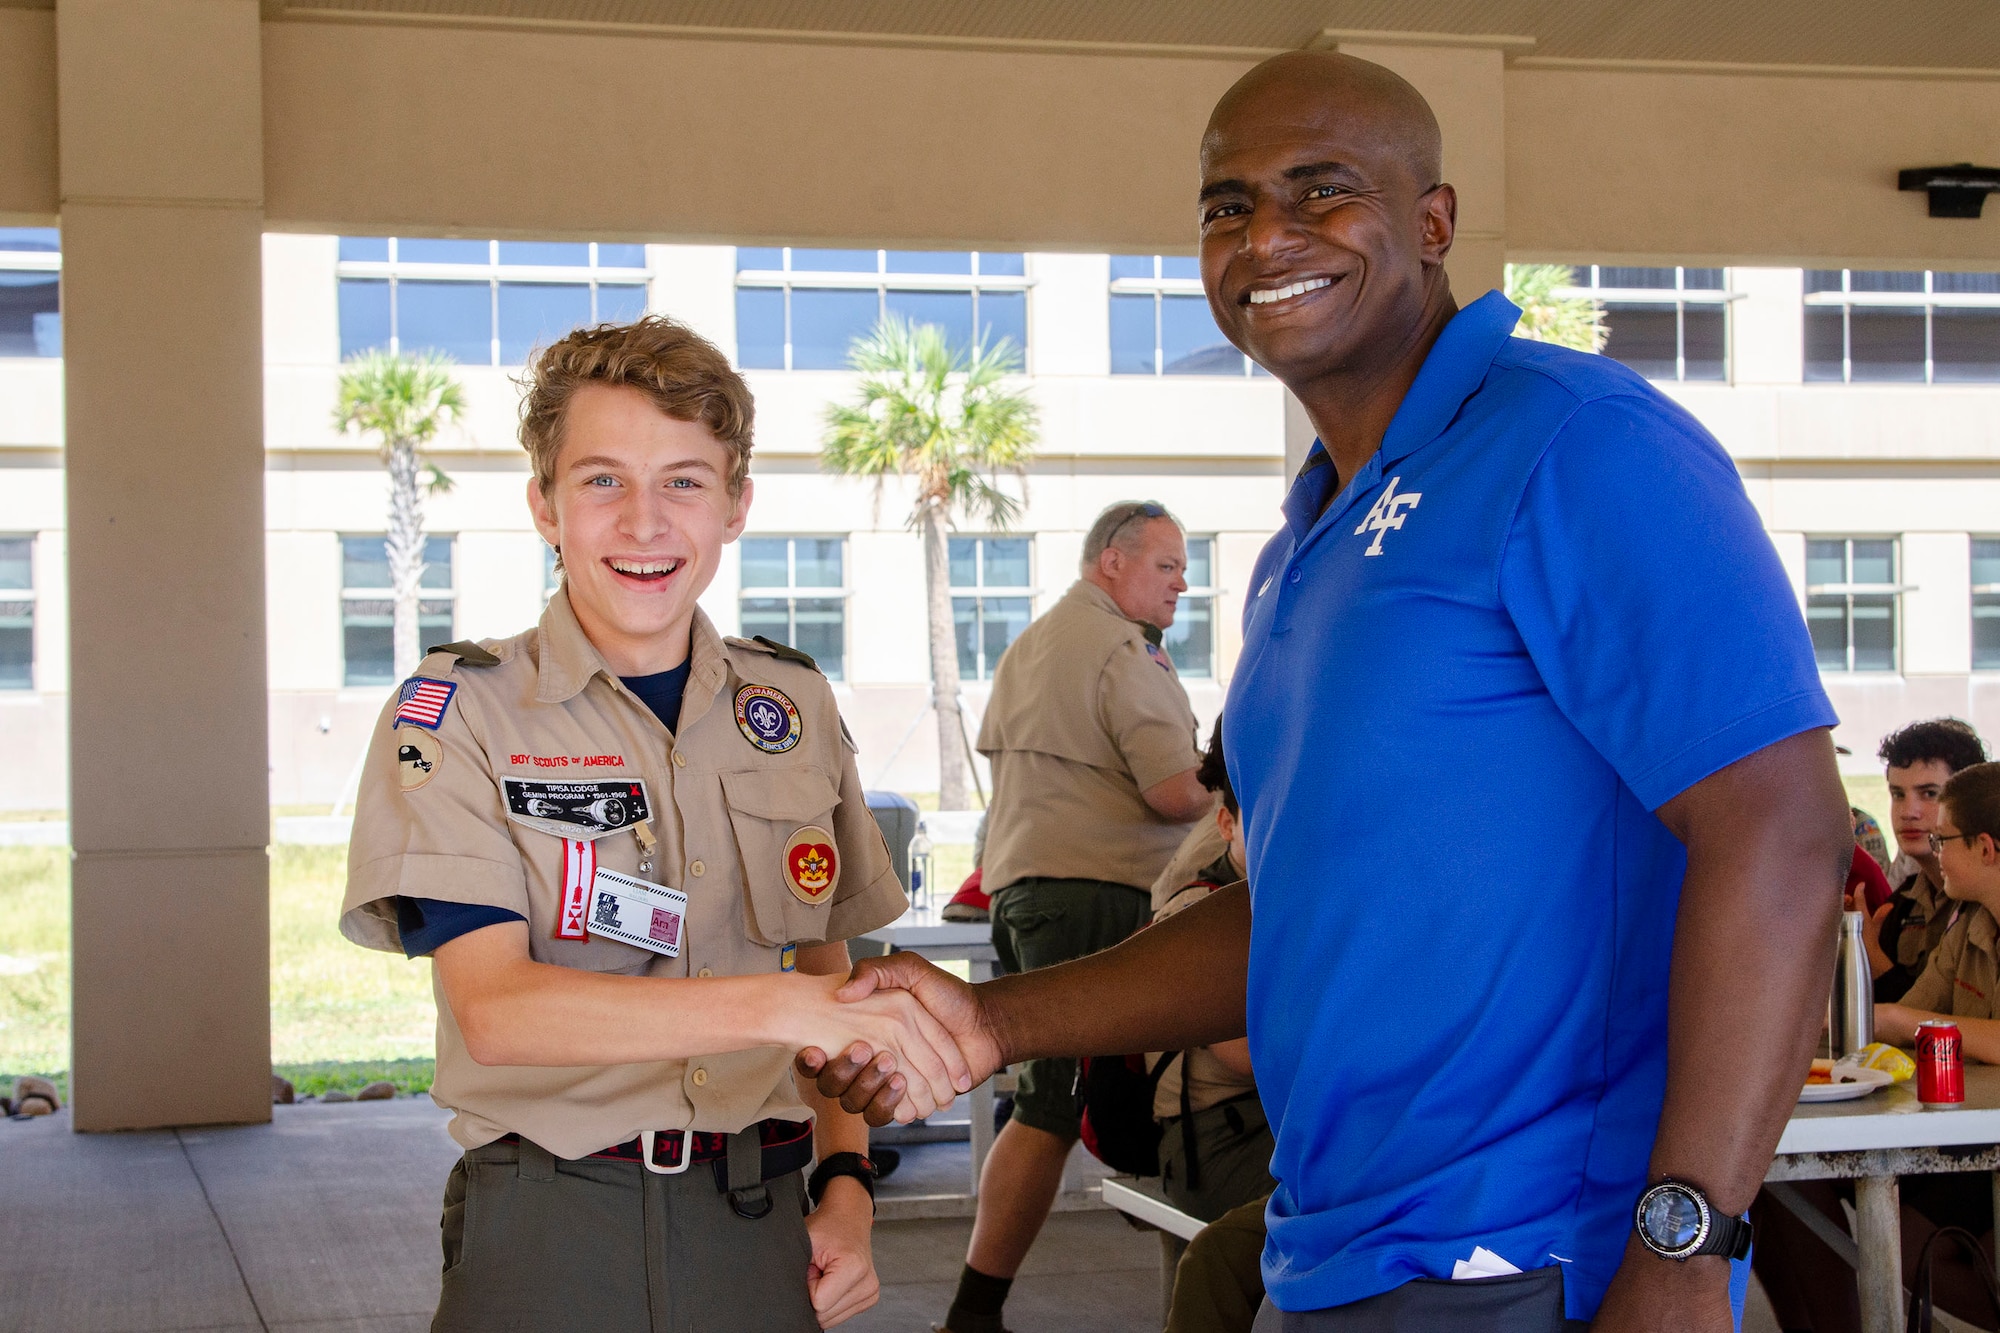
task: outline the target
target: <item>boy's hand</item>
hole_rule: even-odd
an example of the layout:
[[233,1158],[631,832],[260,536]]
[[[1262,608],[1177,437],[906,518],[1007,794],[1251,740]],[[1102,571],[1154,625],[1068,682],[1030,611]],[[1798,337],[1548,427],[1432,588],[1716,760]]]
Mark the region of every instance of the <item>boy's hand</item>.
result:
[[864,1186],[852,1178],[836,1177],[827,1182],[821,1203],[805,1221],[813,1249],[806,1283],[820,1328],[830,1328],[877,1304],[880,1289],[872,1258],[871,1239],[873,1203]]

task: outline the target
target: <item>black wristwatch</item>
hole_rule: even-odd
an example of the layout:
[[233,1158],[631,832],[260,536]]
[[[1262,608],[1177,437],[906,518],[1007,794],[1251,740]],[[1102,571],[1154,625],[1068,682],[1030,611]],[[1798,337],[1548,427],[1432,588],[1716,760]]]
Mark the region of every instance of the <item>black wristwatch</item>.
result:
[[835,1178],[850,1177],[860,1181],[869,1194],[872,1204],[875,1194],[875,1180],[879,1172],[872,1160],[858,1152],[841,1152],[832,1154],[820,1162],[807,1182],[808,1197],[815,1206],[819,1204],[828,1183]]
[[1748,1220],[1726,1214],[1714,1208],[1697,1186],[1666,1176],[1643,1192],[1634,1209],[1634,1227],[1642,1243],[1656,1255],[1678,1261],[1704,1255],[1720,1255],[1735,1260],[1749,1256],[1753,1231]]

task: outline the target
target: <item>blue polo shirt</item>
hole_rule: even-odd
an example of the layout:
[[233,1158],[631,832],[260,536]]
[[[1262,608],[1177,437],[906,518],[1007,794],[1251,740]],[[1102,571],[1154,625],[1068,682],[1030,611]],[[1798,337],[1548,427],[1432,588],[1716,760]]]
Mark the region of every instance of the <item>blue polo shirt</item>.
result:
[[1621,1257],[1652,1144],[1664,1086],[1668,972],[1686,853],[1653,812],[1703,778],[1772,742],[1835,722],[1790,584],[1726,453],[1691,416],[1617,362],[1508,336],[1520,312],[1496,292],[1460,311],[1440,336],[1372,459],[1328,505],[1339,480],[1317,446],[1284,504],[1285,522],[1257,563],[1228,705],[1227,759],[1245,819],[1254,914],[1247,1017],[1258,1086],[1277,1133],[1264,1277],[1274,1303],[1289,1311],[1348,1304],[1423,1276],[1445,1277],[1480,1244],[1522,1269],[1563,1264],[1569,1318],[1591,1318]]

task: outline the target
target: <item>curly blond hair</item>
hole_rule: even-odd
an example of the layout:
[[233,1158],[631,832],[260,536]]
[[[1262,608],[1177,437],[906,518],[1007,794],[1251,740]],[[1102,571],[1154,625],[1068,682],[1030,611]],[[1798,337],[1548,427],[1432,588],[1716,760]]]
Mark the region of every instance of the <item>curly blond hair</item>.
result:
[[739,493],[748,475],[755,407],[749,388],[719,349],[684,325],[663,315],[649,315],[633,323],[578,329],[541,352],[528,375],[521,410],[520,437],[539,485],[545,494],[553,481],[566,410],[576,391],[587,385],[627,386],[639,390],[667,417],[702,424],[732,452],[728,481],[731,493]]

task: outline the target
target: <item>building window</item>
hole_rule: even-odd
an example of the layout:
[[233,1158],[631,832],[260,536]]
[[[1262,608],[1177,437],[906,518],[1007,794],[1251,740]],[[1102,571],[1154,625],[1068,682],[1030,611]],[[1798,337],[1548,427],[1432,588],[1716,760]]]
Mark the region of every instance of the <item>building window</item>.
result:
[[61,261],[58,230],[51,228],[0,228],[0,357],[60,358],[61,354],[61,329],[59,307],[59,280]]
[[[349,686],[389,685],[397,681],[393,640],[394,602],[385,537],[380,534],[342,536],[342,608],[344,683]],[[434,534],[426,539],[419,608],[419,650],[454,640],[453,538]]]
[[1896,670],[1897,614],[1896,543],[1890,538],[1807,538],[1807,619],[1819,669],[1832,672],[1887,672]]
[[1807,270],[1805,274],[1805,380],[1817,382],[1884,382],[1939,383],[2000,381],[2000,273],[1908,272],[1849,270]]
[[1032,619],[1032,597],[1030,539],[1025,537],[952,537],[948,538],[948,557],[954,623],[960,679],[990,680],[1004,652]]
[[845,632],[844,538],[835,536],[741,537],[741,574],[740,623],[744,637],[763,636],[810,654],[828,680],[844,680]]
[[1180,674],[1185,677],[1212,678],[1215,674],[1214,624],[1215,618],[1214,538],[1189,536],[1186,540],[1188,562],[1184,577],[1189,589],[1179,598],[1174,624],[1164,632],[1164,644]]
[[544,544],[542,596],[545,605],[561,585],[562,574],[559,568],[556,549],[552,546]]
[[1266,374],[1225,339],[1214,320],[1200,278],[1197,259],[1151,255],[1111,255],[1109,309],[1112,374],[1245,376]]
[[633,321],[647,312],[648,296],[645,246],[630,244],[341,237],[339,244],[339,321],[342,359],[372,348],[411,353],[440,352],[461,364],[515,366],[579,326]]
[[0,690],[33,690],[34,620],[33,538],[29,536],[0,536]]
[[1971,540],[1972,628],[1972,667],[1981,670],[2000,670],[2000,538],[1975,538]]
[[737,249],[737,361],[745,369],[847,369],[853,343],[870,335],[883,316],[898,315],[911,323],[940,325],[955,351],[966,352],[976,336],[988,348],[1003,338],[1025,354],[1027,335],[1025,258],[1021,253],[747,248]]
[[1656,381],[1719,381],[1727,379],[1727,330],[1724,270],[1713,268],[1580,265],[1573,268],[1573,286],[1560,292],[1597,300],[1603,307],[1607,336],[1603,354]]

